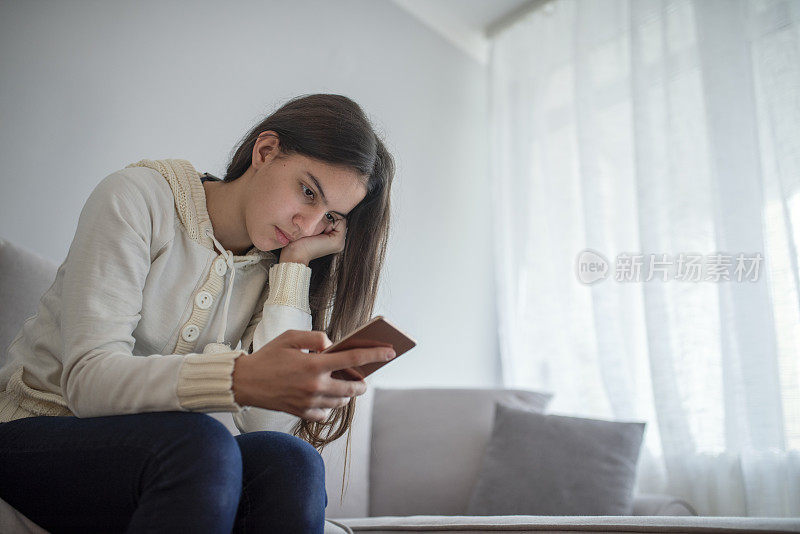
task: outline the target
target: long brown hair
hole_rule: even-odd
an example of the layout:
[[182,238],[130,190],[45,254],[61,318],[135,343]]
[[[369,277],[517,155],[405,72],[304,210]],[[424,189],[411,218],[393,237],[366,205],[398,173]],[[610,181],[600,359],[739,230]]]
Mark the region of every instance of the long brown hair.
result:
[[[371,319],[386,251],[390,226],[390,191],[395,169],[393,158],[379,138],[359,105],[345,96],[333,94],[313,94],[294,98],[253,127],[245,136],[234,153],[227,167],[224,181],[229,182],[241,177],[250,167],[254,145],[260,133],[271,130],[278,134],[281,155],[299,154],[331,164],[352,168],[366,179],[367,196],[348,214],[347,235],[343,251],[313,260],[308,264],[312,271],[309,295],[313,329],[325,331],[333,343]],[[325,446],[347,433],[345,470],[350,447],[350,428],[355,413],[356,397],[352,397],[346,406],[335,408],[323,423],[302,419],[292,428],[292,434],[308,442],[321,452]]]

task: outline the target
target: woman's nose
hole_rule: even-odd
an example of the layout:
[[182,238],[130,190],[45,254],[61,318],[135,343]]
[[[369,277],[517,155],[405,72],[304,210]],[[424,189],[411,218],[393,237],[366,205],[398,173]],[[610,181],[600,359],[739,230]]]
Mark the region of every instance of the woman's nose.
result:
[[304,215],[300,215],[296,217],[295,223],[300,227],[304,237],[319,234],[324,226],[323,222],[324,213],[315,213],[317,212]]

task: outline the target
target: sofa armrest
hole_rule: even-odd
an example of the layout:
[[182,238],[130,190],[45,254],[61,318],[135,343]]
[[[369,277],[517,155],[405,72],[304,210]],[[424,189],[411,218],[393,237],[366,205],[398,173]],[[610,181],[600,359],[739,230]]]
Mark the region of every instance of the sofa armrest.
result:
[[670,495],[664,494],[650,494],[642,493],[634,496],[633,511],[632,515],[637,516],[687,516],[691,515],[695,516],[699,515],[693,507],[686,501]]

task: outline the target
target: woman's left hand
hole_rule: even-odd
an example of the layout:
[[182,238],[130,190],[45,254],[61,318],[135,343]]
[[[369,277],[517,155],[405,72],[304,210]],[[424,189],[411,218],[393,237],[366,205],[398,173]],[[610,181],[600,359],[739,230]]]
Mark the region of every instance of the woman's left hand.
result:
[[346,220],[341,219],[334,228],[317,235],[304,237],[296,240],[288,244],[281,249],[279,260],[281,262],[295,262],[307,265],[311,260],[331,254],[341,252],[344,248],[346,232]]

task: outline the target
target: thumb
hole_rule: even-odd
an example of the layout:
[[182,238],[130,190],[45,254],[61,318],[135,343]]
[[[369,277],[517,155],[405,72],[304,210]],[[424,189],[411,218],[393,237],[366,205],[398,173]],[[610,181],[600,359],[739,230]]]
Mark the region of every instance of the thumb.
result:
[[324,331],[288,330],[281,335],[286,345],[300,349],[308,349],[314,351],[321,352],[333,344]]

